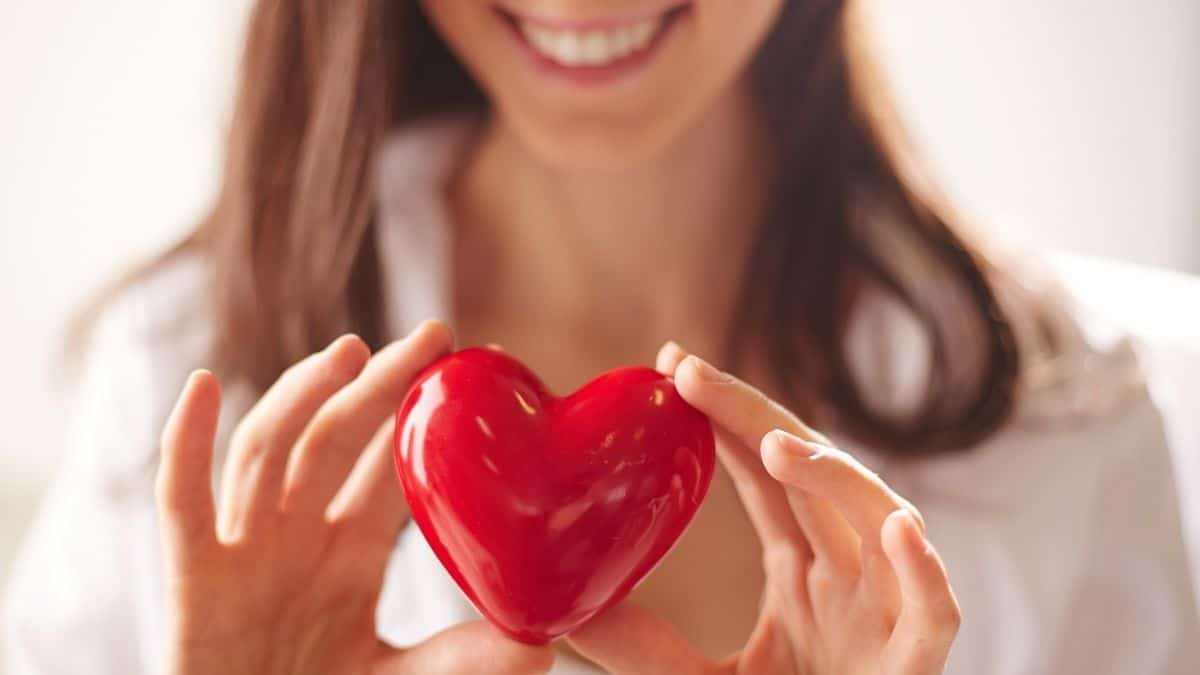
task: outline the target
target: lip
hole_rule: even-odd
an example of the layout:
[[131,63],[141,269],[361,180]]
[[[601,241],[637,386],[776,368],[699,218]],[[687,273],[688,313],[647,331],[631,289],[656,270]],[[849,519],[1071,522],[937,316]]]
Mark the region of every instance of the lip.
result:
[[[518,48],[532,64],[535,70],[544,76],[579,86],[595,87],[630,77],[646,68],[658,53],[665,42],[675,31],[679,24],[691,14],[693,2],[689,0],[654,12],[623,16],[580,19],[565,19],[519,14],[501,6],[495,6],[497,16],[506,25]],[[530,44],[520,29],[520,22],[525,21],[560,30],[608,30],[658,16],[662,16],[662,24],[657,33],[645,47],[616,61],[601,65],[582,64],[569,66],[559,63],[544,55]]]

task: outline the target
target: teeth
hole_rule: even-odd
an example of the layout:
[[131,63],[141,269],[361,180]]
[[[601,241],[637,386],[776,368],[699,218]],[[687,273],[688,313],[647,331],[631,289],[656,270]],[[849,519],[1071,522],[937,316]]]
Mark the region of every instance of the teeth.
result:
[[590,64],[599,64],[609,59],[609,40],[605,34],[598,32],[586,33],[581,42],[582,58],[583,63]]
[[661,27],[660,17],[605,31],[579,31],[554,29],[524,21],[520,21],[520,29],[525,38],[539,53],[560,64],[570,66],[585,65],[594,66],[608,64],[646,47]]
[[626,27],[614,32],[610,40],[610,45],[614,52],[628,54],[632,50],[634,42],[632,28]]
[[569,65],[575,65],[581,62],[582,58],[582,46],[580,36],[573,33],[562,32],[556,36],[553,43],[554,47],[553,51],[564,64]]
[[637,44],[646,44],[656,31],[657,26],[657,22],[642,22],[634,25],[631,29],[631,41]]

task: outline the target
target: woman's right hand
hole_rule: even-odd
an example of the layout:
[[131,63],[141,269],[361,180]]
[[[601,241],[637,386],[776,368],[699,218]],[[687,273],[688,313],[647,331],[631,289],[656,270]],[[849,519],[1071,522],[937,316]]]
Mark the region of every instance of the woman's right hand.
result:
[[157,487],[168,596],[169,670],[177,674],[266,675],[308,673],[440,674],[481,672],[511,674],[546,673],[553,661],[552,650],[514,643],[482,621],[451,628],[408,650],[395,649],[376,638],[375,614],[388,558],[409,511],[393,475],[390,447],[393,414],[418,370],[453,347],[451,334],[443,324],[427,321],[407,337],[373,355],[358,337],[346,336],[287,370],[238,425],[233,435],[221,483],[219,503],[215,503],[210,480],[221,395],[215,377],[201,370],[190,377],[163,432]]

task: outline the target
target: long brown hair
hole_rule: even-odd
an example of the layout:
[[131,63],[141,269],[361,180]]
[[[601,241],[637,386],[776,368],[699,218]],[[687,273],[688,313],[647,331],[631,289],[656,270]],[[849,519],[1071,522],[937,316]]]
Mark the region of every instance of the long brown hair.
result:
[[[1013,407],[1019,356],[1012,330],[996,300],[995,275],[949,222],[952,215],[913,171],[913,154],[865,48],[852,0],[788,1],[750,72],[765,117],[783,154],[782,167],[749,269],[725,366],[736,368],[752,335],[766,341],[769,362],[791,404],[818,424],[832,423],[889,453],[909,455],[970,447],[1001,425]],[[416,0],[257,0],[251,14],[220,193],[210,214],[187,240],[138,273],[144,275],[185,252],[201,252],[211,269],[215,329],[214,362],[225,377],[243,378],[264,390],[286,367],[346,331],[355,331],[376,348],[384,342],[378,260],[371,231],[376,217],[373,189],[377,152],[386,133],[416,118],[484,108],[488,101],[426,19]],[[869,406],[845,354],[846,331],[861,288],[872,283],[897,297],[923,325],[933,344],[928,390],[919,411],[898,420]],[[864,223],[882,223],[943,273],[940,279],[966,299],[967,316],[947,316],[935,291],[914,280]],[[964,386],[961,381],[954,327],[968,322],[981,327],[971,342],[980,364]]]

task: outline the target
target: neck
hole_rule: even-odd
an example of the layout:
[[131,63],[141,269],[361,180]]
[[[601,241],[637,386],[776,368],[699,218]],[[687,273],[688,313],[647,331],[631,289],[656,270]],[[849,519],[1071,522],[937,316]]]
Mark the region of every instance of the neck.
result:
[[551,166],[534,155],[496,115],[492,117],[454,187],[460,255],[471,276],[468,285],[487,295],[467,304],[485,304],[495,310],[567,320],[570,329],[594,336],[610,335],[624,343],[651,343],[671,338],[718,347],[730,319],[746,261],[762,215],[770,182],[770,146],[747,94],[736,92],[725,96],[704,116],[654,157],[616,171]]

